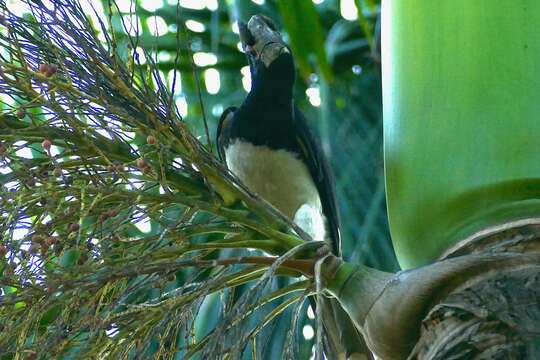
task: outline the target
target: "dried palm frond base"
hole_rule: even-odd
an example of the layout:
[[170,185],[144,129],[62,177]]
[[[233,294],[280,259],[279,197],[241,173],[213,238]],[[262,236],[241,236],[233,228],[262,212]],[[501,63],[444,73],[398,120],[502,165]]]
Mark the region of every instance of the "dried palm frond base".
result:
[[[420,338],[409,359],[431,359],[435,360],[462,359],[540,359],[540,263],[536,266],[517,266],[500,271],[491,271],[456,289],[431,309],[423,323]],[[540,248],[540,225],[532,219],[521,223],[507,224],[508,228],[498,229],[494,233],[470,240],[458,245],[451,253],[449,257],[462,256],[466,253],[479,253],[528,252]]]
[[540,266],[535,269],[515,270],[494,277],[450,295],[441,303],[434,307],[424,321],[420,338],[410,359],[431,359],[435,360],[462,359],[540,359]]
[[540,337],[540,219],[523,219],[484,230],[459,243],[441,259],[431,264],[393,274],[379,271],[360,265],[345,264],[340,259],[328,258],[327,270],[333,268],[338,270],[322,275],[333,280],[327,288],[340,302],[364,337],[368,347],[377,357],[388,360],[415,359],[482,359],[494,357],[535,359],[538,353],[538,341]]

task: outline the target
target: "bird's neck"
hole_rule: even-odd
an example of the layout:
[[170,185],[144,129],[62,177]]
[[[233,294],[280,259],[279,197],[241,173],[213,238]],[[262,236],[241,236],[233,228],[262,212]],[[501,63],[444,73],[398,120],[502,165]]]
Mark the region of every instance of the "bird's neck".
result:
[[283,85],[273,81],[254,81],[252,88],[245,100],[246,105],[261,109],[270,109],[274,108],[285,109],[289,112],[292,108],[293,102],[293,92],[292,88],[281,86]]
[[278,58],[268,67],[261,63],[251,68],[252,84],[247,100],[256,104],[259,108],[264,107],[276,107],[290,109],[293,102],[293,90],[295,79],[295,71],[291,56],[287,53]]

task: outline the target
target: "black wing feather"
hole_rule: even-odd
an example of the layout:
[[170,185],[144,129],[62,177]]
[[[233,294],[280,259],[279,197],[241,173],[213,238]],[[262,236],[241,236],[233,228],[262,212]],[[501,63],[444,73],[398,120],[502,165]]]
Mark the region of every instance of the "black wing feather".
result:
[[237,109],[235,106],[226,108],[219,119],[216,135],[216,144],[219,157],[222,162],[225,162],[225,150],[230,140],[230,130],[233,117],[234,113]]
[[333,172],[324,154],[318,137],[314,135],[308,126],[306,119],[302,112],[294,105],[294,124],[298,144],[303,160],[307,165],[317,188],[321,202],[322,208],[330,234],[330,238],[332,243],[332,249],[335,255],[341,256],[341,241],[339,228],[340,224],[340,217],[337,202],[335,188],[335,181]]

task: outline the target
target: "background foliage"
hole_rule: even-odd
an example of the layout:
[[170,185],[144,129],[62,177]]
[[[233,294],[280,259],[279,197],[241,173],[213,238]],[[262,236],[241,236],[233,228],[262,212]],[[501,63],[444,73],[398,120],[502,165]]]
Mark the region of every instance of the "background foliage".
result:
[[[116,60],[140,70],[141,92],[151,101],[151,92],[174,84],[175,95],[172,99],[186,127],[204,143],[213,138],[217,120],[225,107],[239,104],[244,98],[249,81],[244,55],[240,52],[234,26],[235,19],[247,20],[252,14],[263,13],[276,20],[293,48],[300,71],[295,91],[297,102],[320,133],[337,177],[339,204],[341,209],[344,257],[354,262],[362,262],[383,270],[397,270],[389,238],[386,221],[382,159],[382,126],[378,42],[379,3],[375,1],[321,1],[212,1],[136,1],[122,0],[115,3],[93,3],[98,13],[93,15],[91,7],[85,6],[83,11],[91,17],[99,39],[107,43],[106,34],[114,39]],[[85,217],[71,206],[62,207],[66,230],[56,236],[79,240],[81,233],[68,221],[75,211],[82,219],[78,226],[85,229],[98,220],[105,225],[100,230],[121,238],[158,239],[164,228],[163,220],[145,216],[153,205],[159,207],[156,199],[125,196],[132,201],[128,210],[117,205],[119,200],[97,205],[98,211]],[[6,136],[1,139],[9,155],[2,164],[0,179],[5,210],[9,199],[38,193],[33,207],[47,202],[20,172],[28,168],[38,185],[46,183],[35,170],[46,163],[48,155],[38,144],[46,137],[41,133],[28,133],[35,141],[17,142],[17,135]],[[186,291],[185,287],[201,281],[222,281],[227,272],[170,270],[150,276],[140,276],[97,293],[100,297],[91,301],[105,301],[103,297],[127,296],[122,303],[144,303],[158,296]],[[43,219],[38,209],[20,214],[14,228],[13,213],[3,212],[3,240],[10,246],[15,243],[23,258],[12,252],[5,254],[7,261],[1,265],[5,276],[11,270],[21,281],[35,267],[41,266],[32,245],[37,242],[35,228]],[[177,308],[168,320],[192,324],[181,337],[200,340],[223,320],[225,311],[252,287],[240,285],[232,292],[217,292],[200,300],[194,308]],[[305,305],[287,312],[262,330],[264,340],[253,352],[265,358],[274,358],[289,346],[291,322],[298,322],[293,331],[306,340],[299,343],[300,358],[306,358],[312,351],[314,322],[307,316]],[[105,242],[94,244],[88,238],[88,254],[53,247],[64,267],[85,266],[86,257],[98,259],[106,250],[113,253],[161,251],[161,246],[148,248],[130,243],[108,243],[117,249],[104,249]],[[145,134],[131,131],[120,123],[115,131],[130,148],[109,149],[111,154],[139,152],[159,164],[163,162],[152,149]],[[54,325],[60,342],[69,331],[57,326],[73,321],[53,303],[45,303],[34,310],[41,326]],[[158,321],[140,334],[144,355],[155,354],[164,343],[155,337],[168,323],[160,324],[157,312],[155,318],[146,314],[146,322]],[[125,164],[134,189],[147,186],[143,167],[137,172],[136,156],[119,155],[112,159],[117,168]],[[185,207],[158,208],[169,218],[190,219],[191,224],[207,225],[215,219],[207,213],[191,214]],[[16,115],[21,107],[23,94],[2,95],[2,111]],[[67,358],[77,353],[88,335],[84,328],[71,340],[63,353]],[[25,1],[0,1],[3,11],[20,11],[20,16],[31,21],[33,16],[24,10]],[[32,122],[59,121],[49,112],[27,107]],[[25,302],[7,295],[16,292],[17,287],[3,285],[2,297],[8,304],[21,307],[24,314]],[[77,186],[78,165],[67,162],[60,177]],[[258,323],[284,300],[278,299],[247,322],[243,328]],[[269,288],[276,291],[290,283],[286,278],[272,278]],[[92,141],[108,143],[98,125],[89,124],[96,127]],[[111,184],[118,181],[122,170],[108,166]],[[54,157],[65,161],[67,155],[55,141]],[[120,329],[109,322],[107,336],[114,338]],[[100,31],[99,16],[105,25],[110,23],[114,31]],[[220,255],[233,256],[243,254],[240,250],[224,250]],[[126,314],[126,307],[114,308],[111,302],[110,311]],[[185,356],[186,350],[180,349],[170,356],[178,358]],[[196,240],[201,242],[220,237],[216,234]],[[12,264],[16,259],[29,266],[23,267]],[[8,41],[10,34],[3,27],[4,41]],[[0,338],[0,352],[8,337]],[[122,233],[114,234],[114,227],[122,227]],[[86,319],[89,314],[79,314],[76,319]],[[179,162],[177,169],[190,172]],[[3,57],[11,51],[4,47]],[[15,169],[15,163],[26,165]],[[50,173],[56,170],[45,166]]]

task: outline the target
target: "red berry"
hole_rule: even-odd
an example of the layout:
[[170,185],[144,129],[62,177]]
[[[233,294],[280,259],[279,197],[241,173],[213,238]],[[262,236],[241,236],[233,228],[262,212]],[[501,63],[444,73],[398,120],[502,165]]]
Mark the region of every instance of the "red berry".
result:
[[7,148],[4,144],[0,142],[0,156],[5,154],[7,150]]
[[79,224],[75,223],[71,223],[68,228],[70,232],[74,232],[79,230]]
[[33,243],[41,243],[43,240],[43,238],[39,235],[36,234],[32,236],[31,241]]
[[18,109],[16,113],[17,118],[21,119],[25,117],[26,113],[26,112],[25,108],[22,107]]
[[45,74],[49,69],[49,65],[47,64],[40,64],[39,67],[39,72]]
[[48,65],[48,68],[45,74],[46,77],[50,77],[52,76],[57,72],[58,66],[55,64],[52,64]]
[[62,171],[60,167],[55,167],[53,171],[53,175],[56,177],[60,177],[62,175]]
[[47,244],[42,244],[41,247],[41,254],[44,256],[46,256],[48,252],[48,250],[49,248]]
[[139,158],[136,163],[138,168],[142,169],[146,167],[147,165],[144,159],[143,158]]
[[108,165],[107,168],[108,172],[112,173],[116,171],[116,167],[115,166],[111,164],[112,165]]
[[0,245],[0,257],[4,257],[7,253],[7,247],[3,245]]
[[81,254],[78,259],[77,264],[79,265],[83,265],[88,259],[88,255],[85,253],[81,253]]
[[43,140],[42,144],[41,144],[43,148],[47,151],[49,151],[52,145],[52,142],[48,139],[44,139],[46,140]]
[[123,172],[124,170],[124,165],[122,164],[117,164],[116,167],[116,171],[119,172]]
[[47,246],[51,246],[55,244],[58,240],[55,236],[50,236],[46,239],[45,243]]
[[108,212],[108,217],[114,217],[118,215],[118,210],[114,209],[110,209]]
[[150,135],[147,138],[147,143],[150,145],[154,145],[156,142],[156,138],[154,136]]
[[31,254],[35,254],[39,251],[41,247],[39,243],[32,243],[29,249],[29,251]]

